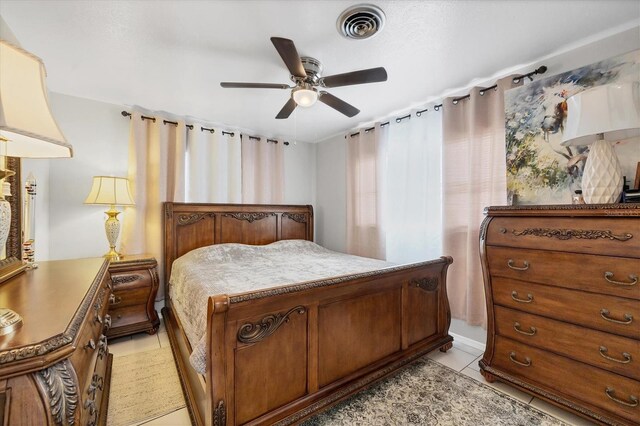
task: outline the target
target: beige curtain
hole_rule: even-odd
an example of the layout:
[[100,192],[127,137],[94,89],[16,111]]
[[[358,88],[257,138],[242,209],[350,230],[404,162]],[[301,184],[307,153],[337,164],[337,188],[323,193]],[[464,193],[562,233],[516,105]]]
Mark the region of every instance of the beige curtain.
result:
[[388,135],[388,130],[377,123],[372,131],[361,130],[356,136],[347,135],[347,251],[352,254],[379,259],[385,259],[386,255],[383,202],[385,193],[385,183],[386,151]]
[[[186,201],[191,202],[218,203],[240,203],[242,199],[242,190],[241,147],[240,136],[238,132],[224,132],[220,129],[194,122],[193,130],[187,131],[187,165],[186,188]],[[203,126],[208,129],[213,129],[213,132],[206,130],[201,130]]]
[[465,320],[468,324],[486,326],[486,317],[483,281],[479,253],[479,230],[483,217],[483,208],[492,205],[505,205],[507,200],[506,181],[504,90],[515,87],[511,76],[497,81],[497,89],[487,91],[480,95],[481,88],[470,90],[470,99],[460,100],[455,105],[450,97],[443,102],[443,254],[453,256],[454,262],[448,273],[448,294],[453,318]]
[[242,202],[250,204],[275,204],[282,203],[284,199],[284,142],[280,140],[268,142],[265,137],[257,138],[241,135],[242,188]]
[[[155,121],[144,119],[139,111],[132,111],[130,128],[128,177],[136,206],[125,208],[121,251],[126,254],[138,254],[145,253],[153,255],[159,262],[160,283],[164,282],[162,259],[163,235],[162,220],[162,201],[184,201],[185,193],[185,157],[187,129],[183,120],[178,120],[178,125],[164,124],[160,115],[148,114],[156,117]],[[162,299],[164,290],[161,284],[156,300]]]

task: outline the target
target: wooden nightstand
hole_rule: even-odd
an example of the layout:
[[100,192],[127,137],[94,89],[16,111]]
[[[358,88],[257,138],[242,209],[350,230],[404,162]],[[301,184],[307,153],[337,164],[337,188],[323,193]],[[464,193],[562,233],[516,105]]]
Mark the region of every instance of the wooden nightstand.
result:
[[107,337],[111,338],[123,336],[143,331],[153,335],[158,329],[160,322],[154,305],[159,283],[157,271],[157,261],[150,255],[131,255],[123,256],[118,260],[112,260],[109,269],[113,286],[113,297],[109,306],[109,311],[112,321],[111,327],[108,331]]

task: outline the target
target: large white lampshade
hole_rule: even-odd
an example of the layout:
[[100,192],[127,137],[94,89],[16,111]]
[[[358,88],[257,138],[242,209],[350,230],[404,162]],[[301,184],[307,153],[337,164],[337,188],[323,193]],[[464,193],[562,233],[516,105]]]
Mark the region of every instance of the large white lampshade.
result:
[[586,203],[612,203],[618,201],[622,191],[623,179],[619,162],[610,142],[640,136],[640,82],[603,85],[586,90],[567,99],[567,119],[563,135],[562,146],[591,145],[583,173],[582,189]]
[[4,40],[0,40],[0,134],[8,140],[0,151],[0,155],[4,155],[16,157],[47,158],[72,157],[72,146],[67,143],[52,114],[49,106],[47,89],[45,82],[46,73],[44,65],[40,59],[19,47]]

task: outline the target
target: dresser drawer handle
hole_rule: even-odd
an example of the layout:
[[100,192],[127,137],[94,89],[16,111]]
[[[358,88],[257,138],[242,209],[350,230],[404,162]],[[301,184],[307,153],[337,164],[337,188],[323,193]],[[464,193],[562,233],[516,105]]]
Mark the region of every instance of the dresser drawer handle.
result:
[[515,322],[514,326],[514,330],[519,333],[522,334],[526,335],[531,336],[535,335],[537,333],[537,329],[535,327],[531,327],[530,325],[530,332],[526,331],[520,329],[521,326],[519,322]]
[[106,314],[104,320],[104,331],[108,331],[111,326],[111,316],[108,314]]
[[522,299],[518,298],[518,294],[517,291],[512,291],[511,296],[513,300],[522,303],[531,303],[533,300],[533,295],[531,294],[527,294],[527,299]]
[[629,353],[623,352],[622,355],[624,359],[625,360],[616,359],[605,354],[609,351],[606,347],[602,346],[600,346],[599,351],[600,355],[606,359],[612,361],[624,364],[630,363],[632,358]]
[[630,282],[624,282],[613,280],[614,273],[612,272],[605,272],[604,277],[606,281],[615,285],[626,286],[632,286],[638,283],[638,276],[633,274],[629,275]]
[[516,357],[516,353],[512,351],[509,355],[510,360],[514,363],[522,366],[527,367],[531,366],[532,363],[530,358],[529,357],[525,357],[525,362],[518,361],[515,357]]
[[507,266],[512,269],[515,270],[523,271],[528,269],[529,268],[529,264],[527,260],[523,261],[523,266],[521,267],[514,266],[514,262],[513,259],[509,259],[507,263]]
[[110,305],[116,305],[122,302],[122,298],[120,296],[116,296],[112,295],[113,296],[110,300]]
[[85,346],[85,348],[89,348],[90,349],[95,350],[96,346],[95,341],[92,339],[90,339]]
[[607,387],[605,390],[606,395],[612,400],[617,403],[623,405],[630,407],[637,407],[639,403],[637,397],[632,395],[629,396],[629,400],[630,402],[616,398],[613,394],[616,392],[613,388]]
[[623,314],[624,320],[619,320],[609,317],[610,313],[610,311],[606,309],[602,309],[600,312],[601,317],[606,320],[615,323],[620,324],[627,325],[632,323],[633,319],[632,315],[627,313]]

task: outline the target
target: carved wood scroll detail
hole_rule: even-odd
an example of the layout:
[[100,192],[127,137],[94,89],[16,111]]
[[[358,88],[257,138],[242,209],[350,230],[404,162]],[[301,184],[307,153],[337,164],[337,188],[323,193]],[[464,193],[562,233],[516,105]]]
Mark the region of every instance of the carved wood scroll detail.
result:
[[141,275],[134,274],[132,275],[123,275],[112,277],[112,280],[113,284],[123,284],[133,282],[139,280],[143,278]]
[[281,214],[284,219],[285,217],[299,223],[307,223],[307,216],[304,214],[288,213],[286,212]]
[[306,308],[300,305],[291,309],[285,313],[280,313],[273,315],[266,315],[260,322],[254,323],[246,323],[242,325],[238,331],[237,340],[243,343],[256,343],[271,335],[284,323],[289,322],[289,317],[292,313],[297,312],[300,314],[304,314],[306,312]]
[[182,214],[178,215],[177,224],[179,226],[189,225],[197,222],[203,219],[208,216],[209,217],[215,217],[215,213],[193,213],[189,214]]
[[621,235],[615,235],[611,230],[593,230],[571,229],[530,228],[528,228],[521,231],[513,230],[512,234],[516,236],[525,236],[529,235],[539,237],[556,238],[560,240],[568,240],[572,238],[581,239],[605,239],[622,241],[626,241],[632,238],[632,234],[628,233]]
[[78,395],[76,383],[72,374],[69,360],[63,360],[46,369],[37,372],[36,375],[43,389],[48,395],[52,417],[56,425],[71,425],[75,424],[75,416],[78,403]]
[[264,219],[270,216],[276,216],[276,213],[266,213],[262,212],[254,213],[244,213],[226,213],[222,216],[229,217],[233,217],[234,219],[247,221],[251,223],[255,221]]
[[409,283],[412,286],[414,286],[426,291],[431,292],[437,290],[438,286],[438,279],[435,277],[430,277],[428,278],[424,278],[418,279],[412,278]]
[[220,400],[217,405],[214,411],[213,426],[222,426],[226,425],[226,410],[224,400]]

